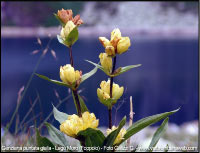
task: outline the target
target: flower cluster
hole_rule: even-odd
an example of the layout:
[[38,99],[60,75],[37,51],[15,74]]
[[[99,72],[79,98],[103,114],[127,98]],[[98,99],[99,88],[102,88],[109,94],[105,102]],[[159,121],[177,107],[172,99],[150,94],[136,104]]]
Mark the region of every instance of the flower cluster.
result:
[[122,37],[121,34],[120,30],[117,28],[118,29],[114,29],[111,33],[111,37],[110,42],[107,38],[103,37],[99,37],[99,39],[102,44],[105,48],[106,53],[110,56],[115,56],[117,54],[121,54],[127,51],[131,44],[130,41],[129,37]]
[[62,81],[68,85],[73,86],[73,85],[78,86],[80,84],[82,73],[82,71],[78,71],[78,70],[75,71],[73,67],[69,64],[64,65],[66,66],[61,66],[60,69],[60,77]]
[[[111,98],[110,95],[110,81],[109,79],[106,83],[106,81],[102,81],[100,85],[101,88],[98,88],[97,90],[97,94],[99,98],[100,102],[102,102],[104,105],[109,106],[110,106],[110,102],[108,101],[107,100]],[[118,99],[122,96],[124,89],[124,87],[119,87],[119,85],[114,83],[113,82],[112,91],[112,104],[115,104]]]
[[82,117],[80,117],[74,114],[68,117],[68,119],[61,124],[60,127],[60,131],[71,137],[76,137],[79,132],[88,128],[94,128],[94,129],[98,127],[99,123],[99,119],[98,121],[93,113],[85,112],[82,115]]
[[83,24],[83,20],[81,18],[80,20],[80,15],[76,15],[73,19],[73,14],[72,10],[67,10],[61,9],[63,10],[58,10],[57,15],[61,21],[65,24],[69,21],[72,21],[75,25],[79,26],[79,25]]

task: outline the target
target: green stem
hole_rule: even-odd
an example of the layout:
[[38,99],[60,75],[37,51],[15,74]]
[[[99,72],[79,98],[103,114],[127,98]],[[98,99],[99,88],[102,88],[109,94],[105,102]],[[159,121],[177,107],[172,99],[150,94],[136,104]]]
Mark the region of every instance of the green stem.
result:
[[[72,90],[73,94],[74,94],[75,102],[77,106],[77,112],[79,117],[82,117],[81,111],[81,107],[80,102],[78,96],[77,89],[73,89],[75,90]],[[71,66],[74,67],[74,65],[72,53],[72,48],[70,45],[69,49],[70,59]]]

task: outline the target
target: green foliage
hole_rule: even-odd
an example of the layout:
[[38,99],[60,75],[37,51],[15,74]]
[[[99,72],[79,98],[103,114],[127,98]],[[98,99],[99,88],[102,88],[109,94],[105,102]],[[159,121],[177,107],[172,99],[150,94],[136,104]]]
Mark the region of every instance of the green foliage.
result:
[[[150,144],[148,148],[152,148],[155,147],[159,140],[164,134],[166,131],[168,126],[168,122],[169,118],[167,117],[163,122],[159,128],[158,128],[154,134]],[[150,152],[154,151],[152,150],[152,149],[148,151]]]
[[54,117],[61,125],[66,119],[67,121],[68,115],[68,114],[58,111],[56,107],[55,108],[53,104],[53,111]]
[[90,71],[91,72],[85,73],[83,76],[82,74],[81,83],[82,83],[96,73],[98,68],[96,66],[95,68]]
[[78,34],[78,29],[76,26],[69,34],[65,39],[64,43],[67,47],[71,47],[78,39],[79,33]]
[[44,137],[41,136],[38,129],[36,129],[36,143],[38,147],[50,147],[50,149],[49,149],[51,152],[55,152],[56,151],[53,144],[48,138]]
[[[80,95],[78,95],[79,100],[81,108],[81,113],[84,113],[85,111],[89,111],[86,105],[85,104],[84,100],[82,99]],[[78,112],[78,108],[75,97],[73,91],[72,94],[74,102],[77,112]]]
[[46,122],[45,124],[48,130],[49,134],[51,138],[54,143],[62,146],[69,146],[69,145],[66,139],[65,140],[65,136],[64,133],[61,132],[52,125]]
[[108,146],[113,146],[113,144],[120,131],[122,128],[126,123],[126,115],[120,122],[118,128],[109,134],[106,138],[104,142],[103,146],[110,147]]
[[70,86],[60,81],[50,79],[47,77],[46,76],[35,73],[37,76],[43,79],[58,85],[63,86],[70,88],[72,88]]
[[94,65],[101,70],[107,75],[111,77],[115,77],[128,71],[133,68],[135,68],[141,66],[141,64],[134,65],[130,65],[125,67],[121,67],[117,69],[116,70],[114,73],[115,74],[111,74],[105,69],[100,65],[88,60],[85,60],[88,62]]
[[100,147],[102,146],[105,139],[105,137],[103,133],[99,130],[94,129],[90,128],[85,129],[87,130],[80,131],[77,135],[77,139],[80,140],[81,144],[87,147]]
[[64,40],[60,35],[57,35],[57,38],[60,43],[70,48],[78,39],[79,36],[78,27],[75,27],[67,36]]
[[169,112],[167,112],[151,116],[144,118],[134,123],[132,126],[127,129],[127,133],[125,134],[123,142],[132,136],[146,127],[155,123],[169,116],[170,115],[171,115],[178,111],[180,108],[179,109]]

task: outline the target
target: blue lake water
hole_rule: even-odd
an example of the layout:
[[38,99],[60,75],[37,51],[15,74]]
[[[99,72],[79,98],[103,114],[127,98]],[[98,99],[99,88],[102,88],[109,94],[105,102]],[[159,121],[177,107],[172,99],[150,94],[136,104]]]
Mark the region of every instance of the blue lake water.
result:
[[[123,103],[115,117],[115,109],[113,109],[113,122],[118,123],[125,114],[128,118],[129,112],[129,97],[133,95],[133,109],[135,113],[134,122],[144,117],[155,114],[173,110],[181,106],[181,110],[177,113],[170,117],[170,121],[179,124],[184,122],[198,119],[198,48],[198,39],[141,39],[131,40],[132,45],[127,52],[117,57],[117,67],[121,66],[125,66],[133,64],[142,64],[142,66],[131,70],[115,78],[114,82],[125,88],[124,94],[118,104]],[[36,44],[37,38],[1,38],[2,45],[1,50],[1,124],[5,126],[9,121],[14,110],[16,108],[17,94],[20,88],[26,84],[33,70],[40,55],[29,55],[32,51],[41,48]],[[21,121],[30,108],[30,100],[34,101],[37,91],[39,94],[42,107],[43,119],[52,111],[52,104],[57,105],[58,101],[54,93],[56,89],[62,99],[69,95],[68,90],[64,87],[57,86],[34,76],[26,95],[19,110],[19,116]],[[97,97],[96,90],[102,80],[107,80],[107,76],[102,71],[98,70],[96,74],[83,83],[80,87],[84,91],[80,94],[86,98],[86,104],[91,112],[94,112],[100,120],[100,126],[107,126],[108,122],[108,113],[106,107],[99,102]],[[91,70],[94,66],[84,61],[87,59],[97,63],[99,60],[98,56],[100,52],[104,52],[103,48],[96,37],[90,39],[86,38],[82,38],[77,41],[73,48],[73,52],[75,67],[85,73]],[[59,44],[55,37],[49,46],[56,51],[58,60],[55,60],[49,52],[41,62],[37,71],[37,73],[45,75],[53,79],[60,80],[59,75],[59,69],[61,65],[69,64],[69,52],[63,45]],[[63,103],[58,109],[72,115],[76,111],[71,97],[67,102]],[[27,121],[35,115],[41,112],[39,102],[34,108]],[[41,42],[45,45],[48,41],[48,38],[43,38]],[[11,130],[14,131],[14,123]],[[32,121],[29,125],[35,124]],[[57,127],[58,125],[56,122],[54,122]]]

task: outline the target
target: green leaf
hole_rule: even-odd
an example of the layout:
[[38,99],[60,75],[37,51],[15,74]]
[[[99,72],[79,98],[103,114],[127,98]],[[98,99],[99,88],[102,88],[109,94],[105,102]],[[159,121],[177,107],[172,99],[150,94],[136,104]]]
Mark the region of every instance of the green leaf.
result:
[[53,104],[53,111],[54,117],[61,125],[66,119],[67,121],[68,115],[68,114],[58,111],[56,107],[55,108]]
[[[80,95],[78,95],[79,100],[81,108],[81,113],[85,113],[83,112],[88,111],[89,113],[89,111],[86,105],[85,104],[84,100],[82,99]],[[74,102],[77,112],[78,112],[78,109],[75,98],[73,91],[72,94]]]
[[[55,147],[53,144],[48,138],[44,137],[41,136],[38,129],[36,127],[36,143],[39,148],[42,147],[49,147],[50,151],[51,152],[55,152],[56,151],[57,152],[54,147]],[[41,153],[41,150],[40,151]]]
[[114,74],[113,76],[117,76],[121,74],[126,72],[131,69],[134,68],[141,66],[141,64],[136,64],[138,65],[131,65],[124,67],[121,68],[120,66],[120,71]]
[[65,25],[65,23],[59,18],[57,14],[54,13],[54,15],[58,21],[59,21],[63,28]]
[[64,42],[66,46],[67,45],[69,47],[73,45],[78,39],[79,33],[78,34],[78,29],[76,26],[69,34],[66,38]]
[[68,144],[66,139],[65,138],[64,133],[60,132],[59,130],[52,125],[46,122],[45,124],[48,130],[49,134],[50,135],[53,142],[59,145],[67,147],[68,146],[70,145]]
[[81,107],[81,112],[83,113],[87,111],[89,112],[88,108],[86,107],[88,106],[86,106],[84,101],[80,95],[78,95]]
[[127,130],[127,132],[124,137],[125,139],[124,138],[123,142],[132,136],[146,127],[155,123],[169,116],[170,115],[171,115],[178,111],[180,108],[179,109],[169,112],[167,112],[151,116],[144,118],[136,122],[130,127]]
[[97,67],[94,68],[94,69],[87,73],[83,75],[81,79],[81,83],[82,83],[86,80],[97,72]]
[[[151,148],[155,147],[159,140],[163,135],[166,131],[168,126],[168,122],[169,118],[167,117],[163,122],[159,128],[158,128],[154,134],[150,144],[148,148]],[[147,151],[151,152],[153,151],[153,149]]]
[[113,144],[120,131],[125,124],[126,122],[126,115],[120,122],[118,128],[109,134],[104,141],[103,146],[110,147],[108,146],[113,146]]
[[88,60],[85,60],[88,62],[92,64],[101,70],[107,75],[111,77],[114,77],[119,75],[125,72],[126,72],[131,69],[134,68],[141,66],[141,64],[134,65],[130,65],[125,67],[119,67],[119,68],[115,70],[114,74],[111,74],[100,65]]
[[47,77],[46,76],[35,73],[37,76],[43,79],[58,85],[63,86],[70,88],[70,86],[62,82],[55,80],[50,79]]
[[91,61],[87,60],[86,61],[92,64],[101,70],[105,73],[110,76],[110,74],[105,70],[104,69],[102,66]]
[[86,147],[99,147],[101,148],[105,139],[105,137],[103,133],[99,130],[90,128],[85,129],[87,130],[80,131],[77,135],[77,139],[80,141],[83,146],[84,143]]

